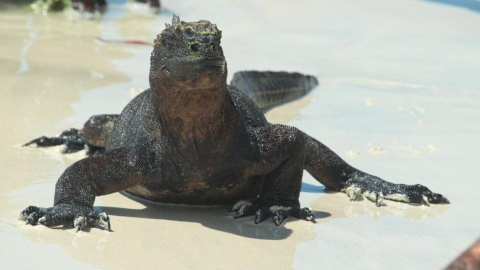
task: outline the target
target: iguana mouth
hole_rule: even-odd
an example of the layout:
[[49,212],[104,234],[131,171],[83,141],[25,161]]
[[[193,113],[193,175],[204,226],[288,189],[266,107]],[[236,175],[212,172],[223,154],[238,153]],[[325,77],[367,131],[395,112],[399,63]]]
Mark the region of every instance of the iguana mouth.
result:
[[201,74],[207,74],[207,73],[212,75],[217,74],[220,76],[225,72],[225,61],[224,57],[197,57],[193,58],[187,57],[181,57],[168,60],[160,69],[165,72],[169,73],[170,75],[174,75],[180,78],[192,78],[197,76]]
[[185,67],[202,66],[223,66],[225,63],[225,58],[222,56],[209,57],[207,56],[201,56],[199,57],[179,57],[170,59],[166,61],[165,62],[165,66],[168,67],[172,67],[181,66]]

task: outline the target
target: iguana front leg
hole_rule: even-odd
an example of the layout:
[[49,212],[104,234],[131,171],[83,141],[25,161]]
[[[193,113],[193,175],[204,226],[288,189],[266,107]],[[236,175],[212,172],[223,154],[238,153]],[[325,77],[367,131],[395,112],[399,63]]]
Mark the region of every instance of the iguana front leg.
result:
[[255,166],[255,171],[260,175],[265,175],[262,193],[252,202],[248,202],[236,204],[232,210],[237,211],[236,218],[255,214],[255,223],[259,223],[271,216],[276,226],[280,225],[287,217],[292,216],[297,218],[315,222],[312,212],[307,208],[300,208],[299,198],[301,187],[303,171],[303,165],[305,154],[305,140],[302,132],[293,127],[282,125],[270,125],[265,127],[257,128],[254,133],[257,140],[259,155],[259,159]]
[[109,218],[105,213],[93,210],[93,206],[96,196],[99,196],[117,192],[142,183],[144,169],[147,165],[146,159],[147,155],[143,152],[141,156],[136,155],[126,148],[122,148],[113,150],[102,155],[88,157],[73,164],[64,172],[56,183],[55,192],[54,206],[49,208],[43,208],[34,206],[30,206],[21,212],[19,219],[26,220],[27,224],[35,225],[40,224],[47,226],[70,225],[74,225],[78,231],[82,229],[88,224],[94,225],[99,224],[110,230],[110,223]]
[[414,185],[396,184],[388,182],[378,177],[365,173],[354,168],[348,164],[326,146],[316,140],[305,134],[305,147],[306,151],[304,167],[315,179],[327,187],[334,190],[343,191],[354,201],[363,196],[376,203],[377,206],[382,206],[384,199],[408,203],[418,205],[428,205],[431,203],[449,203],[449,200],[440,194],[434,193],[426,187],[419,184]]

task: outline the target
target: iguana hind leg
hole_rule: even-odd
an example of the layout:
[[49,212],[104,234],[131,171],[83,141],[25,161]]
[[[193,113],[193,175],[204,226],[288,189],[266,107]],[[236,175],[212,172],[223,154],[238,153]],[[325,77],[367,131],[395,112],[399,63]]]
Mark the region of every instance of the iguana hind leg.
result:
[[61,153],[72,153],[83,149],[85,144],[85,138],[82,132],[74,128],[71,128],[64,131],[57,137],[49,137],[43,136],[35,139],[23,145],[24,147],[30,145],[35,144],[39,147],[44,147],[57,146],[62,145]]
[[84,136],[85,134],[86,142],[93,148],[106,148],[111,137],[117,119],[118,119],[119,115],[110,115],[104,114],[102,115],[98,115],[92,116],[84,125],[83,130]]
[[108,115],[104,114],[102,115],[97,115],[93,116],[84,124],[83,129],[80,130],[73,128],[68,129],[64,131],[57,137],[49,137],[43,136],[35,139],[23,145],[24,146],[35,144],[39,147],[62,146],[61,151],[63,153],[72,153],[84,149],[87,151],[87,155],[91,155],[97,153],[102,153],[107,145],[115,126],[115,122],[119,115]]

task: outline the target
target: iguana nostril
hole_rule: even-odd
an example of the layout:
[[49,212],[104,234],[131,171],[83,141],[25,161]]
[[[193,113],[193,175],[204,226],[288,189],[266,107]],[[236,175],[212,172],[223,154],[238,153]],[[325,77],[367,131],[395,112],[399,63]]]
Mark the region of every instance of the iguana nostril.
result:
[[194,52],[198,52],[199,50],[199,45],[197,44],[193,44],[190,46],[190,50]]

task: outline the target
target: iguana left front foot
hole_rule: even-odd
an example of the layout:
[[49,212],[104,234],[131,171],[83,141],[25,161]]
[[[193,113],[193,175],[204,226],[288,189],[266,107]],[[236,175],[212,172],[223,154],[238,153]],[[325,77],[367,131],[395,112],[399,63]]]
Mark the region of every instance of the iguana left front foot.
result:
[[360,172],[354,172],[349,179],[345,183],[345,187],[343,190],[352,201],[356,201],[362,196],[373,202],[378,206],[384,205],[383,201],[384,199],[418,205],[425,205],[429,206],[430,204],[449,203],[449,200],[441,194],[434,193],[426,187],[419,184],[413,185],[397,184],[391,183],[374,176]]

